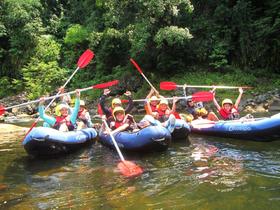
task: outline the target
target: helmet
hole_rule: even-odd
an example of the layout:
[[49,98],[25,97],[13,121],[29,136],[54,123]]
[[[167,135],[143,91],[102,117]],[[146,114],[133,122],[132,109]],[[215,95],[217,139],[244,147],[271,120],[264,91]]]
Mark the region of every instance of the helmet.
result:
[[121,106],[122,103],[120,99],[118,98],[114,98],[112,101],[112,108],[116,107],[115,106],[115,104],[120,104]]
[[124,115],[125,111],[122,107],[117,107],[113,109],[113,113],[112,113],[114,118],[115,118],[116,120],[115,115],[117,112],[122,112]]
[[150,99],[150,101],[157,101],[159,99],[155,96],[152,96]]
[[80,100],[80,106],[85,106],[85,101],[84,100]]
[[70,107],[66,104],[62,103],[63,104],[58,104],[60,105],[56,106],[55,110],[55,114],[58,116],[61,116],[60,110],[64,108],[70,109],[68,108]]
[[224,99],[222,102],[222,106],[224,106],[224,104],[229,104],[233,105],[233,103],[231,99]]
[[75,98],[73,98],[72,100],[71,98],[70,104],[71,106],[75,104]]
[[201,108],[197,110],[197,111],[198,116],[205,117],[203,116],[207,116],[208,112],[205,108]]
[[161,99],[159,105],[164,104],[168,105],[168,101],[165,99]]

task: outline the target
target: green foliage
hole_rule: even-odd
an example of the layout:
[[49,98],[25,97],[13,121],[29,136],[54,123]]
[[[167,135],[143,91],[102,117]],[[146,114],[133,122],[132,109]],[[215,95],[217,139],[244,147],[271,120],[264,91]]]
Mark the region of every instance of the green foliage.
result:
[[[223,83],[262,84],[269,83],[263,89],[270,88],[274,85],[279,85],[278,75],[280,71],[280,38],[279,34],[280,18],[280,2],[276,0],[270,0],[261,2],[242,0],[235,1],[223,0],[218,1],[182,0],[132,0],[122,1],[110,0],[104,1],[80,0],[58,1],[24,0],[1,0],[0,5],[0,82],[6,87],[9,81],[10,89],[15,92],[25,85],[30,97],[35,97],[53,90],[59,86],[57,81],[62,81],[73,69],[79,56],[88,48],[92,49],[96,55],[94,59],[85,70],[81,71],[72,79],[70,84],[71,88],[83,87],[108,80],[126,78],[122,82],[125,86],[135,90],[139,81],[135,78],[141,78],[129,61],[130,57],[134,58],[141,67],[149,79],[156,82],[162,77],[192,79],[187,81],[198,84]],[[140,95],[149,87],[145,86],[138,90]],[[192,71],[198,69],[203,79]],[[214,70],[211,74],[204,69]]]
[[38,98],[38,97],[51,91],[53,91],[53,87],[58,87],[60,83],[65,80],[66,73],[65,69],[59,67],[58,61],[60,54],[60,45],[56,43],[51,36],[42,36],[39,40],[36,48],[35,49],[35,53],[28,64],[22,69],[26,91],[28,92],[28,97],[31,99]]
[[184,45],[184,43],[193,37],[187,28],[179,28],[176,26],[167,26],[169,27],[162,28],[159,30],[154,39],[157,45],[157,47],[162,47],[165,43],[170,46],[179,45]]
[[213,67],[215,69],[222,69],[228,66],[228,62],[227,58],[228,52],[228,48],[226,44],[222,43],[219,43],[213,47],[215,48],[213,49],[211,54],[209,55],[210,61],[209,65]]
[[75,45],[79,44],[83,42],[88,39],[89,34],[87,30],[87,29],[82,26],[78,24],[72,25],[74,26],[69,27],[66,33],[66,35],[64,39],[64,42],[67,44]]

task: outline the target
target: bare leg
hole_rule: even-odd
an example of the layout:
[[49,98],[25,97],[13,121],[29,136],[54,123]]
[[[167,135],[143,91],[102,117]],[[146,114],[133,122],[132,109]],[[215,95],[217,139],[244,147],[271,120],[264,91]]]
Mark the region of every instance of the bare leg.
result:
[[219,121],[219,119],[214,112],[209,112],[208,116],[207,117],[208,120],[215,121]]

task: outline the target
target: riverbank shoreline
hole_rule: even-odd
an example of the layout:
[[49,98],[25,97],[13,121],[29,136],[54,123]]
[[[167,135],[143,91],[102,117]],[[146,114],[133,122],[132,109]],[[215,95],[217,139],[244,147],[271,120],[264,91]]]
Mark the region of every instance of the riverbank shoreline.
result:
[[[246,113],[254,114],[255,113],[280,112],[280,89],[275,89],[262,94],[256,94],[247,98],[243,96],[240,105],[240,111]],[[0,116],[0,122],[15,124],[19,122],[30,121],[38,117],[37,108],[38,104],[32,104],[27,106],[16,108],[6,111],[3,116]],[[27,102],[28,100],[25,92],[17,95],[0,99],[0,103],[5,107],[7,107]],[[92,117],[97,114],[97,104],[98,100],[94,101],[86,101],[86,105]],[[143,103],[134,103],[135,107],[132,111],[132,114],[144,114]],[[179,112],[184,112],[185,108],[184,100],[178,103],[177,110]],[[54,114],[54,110],[58,102],[54,102],[50,108],[49,114]],[[210,101],[206,106],[211,109],[214,110],[213,104]]]

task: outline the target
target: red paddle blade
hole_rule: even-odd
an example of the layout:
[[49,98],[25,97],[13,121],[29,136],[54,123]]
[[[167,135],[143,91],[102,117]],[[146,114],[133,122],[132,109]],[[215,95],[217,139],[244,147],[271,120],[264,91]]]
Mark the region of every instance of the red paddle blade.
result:
[[198,92],[192,95],[192,100],[195,102],[201,102],[212,101],[214,96],[213,97],[213,93],[208,91],[200,91],[202,92]]
[[101,89],[106,88],[117,84],[120,82],[118,80],[114,80],[109,82],[99,84],[92,86],[92,88],[99,89]]
[[125,160],[121,162],[120,162],[117,167],[118,167],[118,168],[123,175],[127,177],[132,177],[137,176],[143,173],[143,169],[141,167],[130,161]]
[[130,101],[126,99],[121,99],[121,102],[124,103],[128,103]]
[[0,105],[0,116],[4,114],[5,112],[5,107],[2,105]]
[[160,85],[160,89],[165,90],[172,90],[176,89],[177,85],[177,84],[173,82],[169,82],[165,81],[163,82],[161,82]]
[[93,59],[94,55],[94,54],[91,50],[87,49],[80,57],[77,64],[80,69],[81,67],[81,69],[88,65],[89,62]]
[[140,73],[140,74],[144,74],[143,73],[141,69],[137,63],[131,58],[130,57],[130,61],[136,68]]

